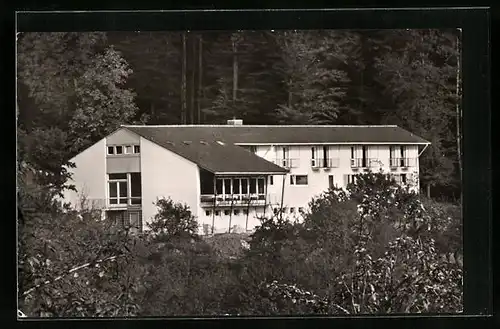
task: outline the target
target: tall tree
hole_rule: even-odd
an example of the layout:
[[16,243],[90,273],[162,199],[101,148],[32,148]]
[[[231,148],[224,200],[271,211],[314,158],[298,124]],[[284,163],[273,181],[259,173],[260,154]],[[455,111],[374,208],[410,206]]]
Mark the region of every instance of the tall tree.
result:
[[[283,64],[283,75],[286,83],[288,94],[286,103],[278,105],[277,112],[283,122],[296,123],[335,123],[341,110],[340,106],[342,98],[345,97],[348,77],[345,71],[339,67],[346,62],[348,48],[345,36],[336,32],[306,31],[288,31],[279,34],[277,38],[281,48]],[[338,45],[343,42],[344,47]]]
[[376,59],[376,68],[378,72],[377,81],[385,86],[383,93],[392,101],[392,111],[385,108],[382,114],[382,122],[397,124],[427,139],[432,143],[421,159],[421,179],[429,195],[431,187],[437,187],[456,186],[457,182],[455,169],[457,154],[454,124],[457,100],[456,93],[456,82],[457,56],[456,39],[449,31],[423,30],[409,30],[405,31],[393,31],[388,35],[389,41],[387,51]]
[[[19,94],[20,116],[24,120],[33,117],[36,121],[35,126],[20,121],[20,125],[29,134],[36,130],[60,129],[66,136],[68,156],[82,150],[106,135],[123,123],[131,122],[137,110],[134,100],[135,93],[123,87],[131,71],[127,63],[115,49],[107,46],[105,34],[100,33],[26,33],[18,40],[18,81],[24,91]],[[33,112],[29,116],[25,112]]]

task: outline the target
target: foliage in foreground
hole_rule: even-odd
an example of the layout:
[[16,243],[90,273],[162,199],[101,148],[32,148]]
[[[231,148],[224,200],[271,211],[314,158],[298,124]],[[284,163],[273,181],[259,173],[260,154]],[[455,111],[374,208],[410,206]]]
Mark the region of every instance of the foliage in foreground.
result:
[[[460,245],[458,208],[425,200],[378,174],[366,174],[345,191],[333,189],[313,201],[303,223],[292,223],[276,218],[266,219],[251,237],[248,250],[242,251],[237,259],[221,257],[216,244],[194,238],[195,221],[189,209],[168,199],[159,202],[159,213],[152,225],[160,234],[131,235],[95,217],[61,211],[58,205],[51,206],[34,216],[24,210],[20,238],[20,308],[29,316],[93,316],[246,315],[393,313],[406,312],[459,312],[462,308],[462,273],[461,264],[442,257]],[[89,264],[73,272],[68,271],[83,264]],[[61,279],[52,281],[65,272]],[[168,225],[178,223],[177,228]],[[39,284],[38,289],[29,290]]]

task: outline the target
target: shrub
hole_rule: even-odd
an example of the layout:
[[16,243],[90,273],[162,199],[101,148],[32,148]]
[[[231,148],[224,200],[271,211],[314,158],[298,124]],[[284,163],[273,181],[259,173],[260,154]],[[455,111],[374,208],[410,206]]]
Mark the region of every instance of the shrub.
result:
[[197,237],[198,225],[196,219],[192,214],[188,206],[184,204],[175,203],[169,198],[167,199],[163,198],[157,200],[155,204],[158,208],[158,212],[155,216],[153,221],[147,224],[152,232],[161,239],[167,239],[185,237]]

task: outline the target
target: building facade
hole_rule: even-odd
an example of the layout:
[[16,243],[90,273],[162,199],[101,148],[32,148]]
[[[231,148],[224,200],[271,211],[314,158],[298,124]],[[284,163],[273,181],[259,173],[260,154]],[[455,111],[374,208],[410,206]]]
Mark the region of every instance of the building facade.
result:
[[124,126],[73,158],[76,168],[71,168],[77,192],[67,191],[64,199],[76,208],[85,207],[99,209],[104,216],[140,230],[147,229],[147,225],[157,212],[155,201],[159,198],[170,198],[175,202],[186,204],[197,218],[201,234],[251,231],[260,224],[259,217],[268,216],[281,210],[284,216],[300,220],[302,212],[306,211],[310,201],[333,186],[344,188],[360,174],[369,171],[380,171],[392,175],[402,183],[406,183],[418,192],[419,156],[430,143],[397,126],[246,126],[236,120],[224,125],[142,126]]

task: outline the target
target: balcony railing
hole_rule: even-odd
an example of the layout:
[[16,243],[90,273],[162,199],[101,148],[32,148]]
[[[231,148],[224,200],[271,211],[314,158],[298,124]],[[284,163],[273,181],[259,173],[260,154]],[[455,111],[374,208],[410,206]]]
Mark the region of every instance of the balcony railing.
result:
[[351,158],[350,161],[351,168],[370,168],[380,166],[380,162],[378,158]]
[[226,195],[202,194],[200,198],[201,204],[203,206],[213,206],[214,204],[217,206],[238,206],[259,205],[263,205],[268,204],[273,200],[272,195],[268,194],[266,199],[266,194],[255,194],[233,195]]
[[325,158],[327,159],[321,158],[317,158],[315,159],[311,159],[311,167],[314,168],[334,168],[339,167],[339,158]]
[[274,162],[277,165],[288,169],[291,168],[295,168],[299,167],[299,159],[293,158],[287,158],[283,159],[275,159]]
[[399,167],[415,167],[416,165],[416,158],[390,158],[390,167],[394,168]]

